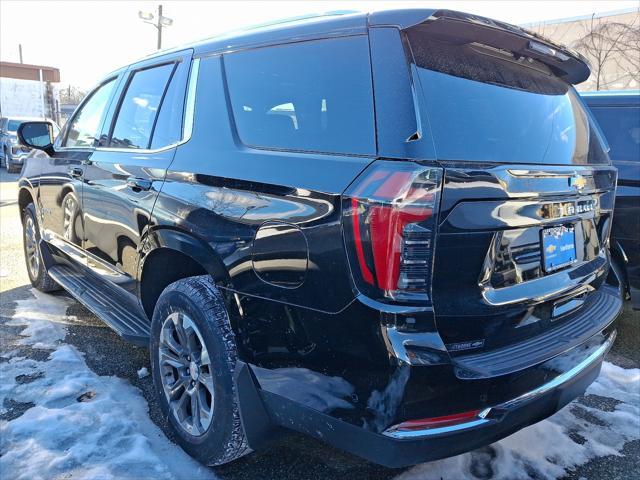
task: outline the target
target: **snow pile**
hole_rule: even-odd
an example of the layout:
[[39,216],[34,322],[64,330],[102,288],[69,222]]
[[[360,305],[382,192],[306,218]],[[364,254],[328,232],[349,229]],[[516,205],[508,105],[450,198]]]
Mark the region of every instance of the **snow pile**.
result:
[[[37,298],[20,301],[11,324],[24,326],[22,343],[38,348],[54,349],[47,361],[42,362],[17,356],[15,352],[9,352],[9,361],[0,364],[0,405],[5,405],[7,400],[35,405],[18,418],[0,423],[0,471],[4,478],[21,479],[75,478],[98,479],[133,478],[137,479],[214,478],[212,471],[199,464],[166,438],[159,428],[149,420],[147,404],[138,391],[126,381],[115,377],[98,376],[87,367],[82,356],[74,347],[61,343],[65,335],[65,329],[59,322],[66,312],[67,300],[34,292]],[[17,383],[16,376],[24,380]]]
[[[608,455],[620,455],[625,442],[640,439],[640,369],[624,369],[605,361],[599,378],[586,391],[587,398],[597,398],[602,405],[598,408],[591,406],[596,402],[586,401],[575,401],[548,419],[524,429],[488,447],[454,457],[417,466],[399,476],[397,480],[414,480],[473,478],[515,480],[519,479],[556,478],[564,476],[567,471],[596,457]],[[588,397],[594,395],[607,398]]]
[[66,316],[66,310],[70,304],[68,299],[45,294],[32,288],[35,299],[18,301],[14,314],[8,324],[14,326],[24,326],[25,328],[21,333],[25,338],[19,343],[42,349],[52,349],[65,337],[66,332],[61,323],[66,323],[65,319],[72,319]]

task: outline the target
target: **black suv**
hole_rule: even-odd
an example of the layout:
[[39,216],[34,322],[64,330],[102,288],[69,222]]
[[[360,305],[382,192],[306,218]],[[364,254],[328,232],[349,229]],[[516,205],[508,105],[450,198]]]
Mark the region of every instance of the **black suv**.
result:
[[614,217],[611,235],[611,251],[615,267],[619,268],[624,293],[629,296],[635,309],[640,309],[640,91],[613,91],[585,92],[581,94],[598,123],[610,145],[609,155],[618,172],[618,179]]
[[33,286],[47,292],[61,285],[129,341],[149,346],[155,387],[180,446],[205,464],[222,464],[260,446],[281,428],[297,430],[386,466],[402,466],[453,455],[493,442],[550,415],[583,392],[598,375],[603,357],[616,337],[613,322],[623,305],[613,275],[609,275],[608,243],[617,178],[599,134],[572,85],[584,81],[591,73],[583,57],[519,28],[485,18],[444,10],[406,10],[309,18],[258,28],[155,55],[110,74],[83,102],[52,145],[46,122],[23,124],[20,139],[41,151],[27,162],[20,182],[19,205],[23,214],[26,262]]

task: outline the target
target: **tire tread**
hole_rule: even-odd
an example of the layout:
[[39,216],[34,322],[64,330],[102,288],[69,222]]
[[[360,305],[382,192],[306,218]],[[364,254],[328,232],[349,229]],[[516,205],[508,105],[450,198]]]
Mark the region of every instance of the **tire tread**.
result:
[[[235,371],[237,356],[235,336],[231,327],[224,300],[212,277],[208,275],[202,275],[179,280],[167,286],[160,298],[167,293],[174,291],[180,292],[187,296],[202,309],[208,318],[213,319],[212,328],[222,340],[225,347],[225,354],[231,374]],[[212,466],[224,464],[239,458],[250,452],[242,424],[238,405],[236,385],[232,382],[233,395],[232,422],[232,430],[226,445],[222,446],[223,452],[218,458],[208,459],[207,463]]]

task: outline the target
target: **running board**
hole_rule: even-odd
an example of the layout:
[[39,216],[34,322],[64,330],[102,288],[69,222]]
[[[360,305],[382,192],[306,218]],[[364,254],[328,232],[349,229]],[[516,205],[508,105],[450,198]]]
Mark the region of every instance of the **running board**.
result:
[[150,334],[150,324],[141,308],[133,298],[128,298],[127,294],[118,287],[101,281],[93,277],[92,273],[81,273],[69,266],[57,264],[49,267],[48,272],[51,278],[55,281],[77,300],[89,309],[118,334],[126,340],[140,346],[148,346]]

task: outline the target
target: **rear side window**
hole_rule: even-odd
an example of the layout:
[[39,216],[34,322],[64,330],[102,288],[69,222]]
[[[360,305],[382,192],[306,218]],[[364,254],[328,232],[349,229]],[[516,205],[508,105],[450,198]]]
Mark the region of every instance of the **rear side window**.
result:
[[169,81],[177,64],[173,63],[138,71],[134,74],[130,81],[120,107],[111,137],[110,147],[121,148],[144,149],[149,148],[159,108]]
[[633,161],[640,162],[640,108],[634,107],[591,107],[591,110],[604,134],[610,146],[609,156],[613,160]]
[[105,111],[115,84],[115,79],[112,79],[96,89],[82,106],[73,118],[67,132],[63,147],[92,147],[96,146],[98,140],[97,138],[102,122]]
[[369,155],[375,154],[375,132],[368,41],[363,35],[353,37],[304,42],[227,54],[224,59],[230,98],[237,129],[242,142],[252,146],[279,149]]

